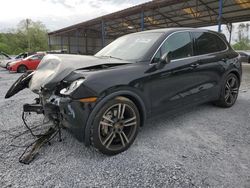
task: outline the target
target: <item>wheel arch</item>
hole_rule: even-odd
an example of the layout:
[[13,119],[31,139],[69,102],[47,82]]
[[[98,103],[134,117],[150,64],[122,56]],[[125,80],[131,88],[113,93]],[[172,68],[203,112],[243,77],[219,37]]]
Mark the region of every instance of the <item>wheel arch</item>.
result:
[[135,104],[138,110],[140,115],[140,119],[141,121],[140,126],[142,127],[145,121],[146,115],[146,110],[145,106],[140,98],[136,96],[129,94],[125,94],[123,95],[119,95],[122,97],[128,98],[130,100]]
[[240,73],[236,70],[232,70],[230,71],[225,75],[228,76],[230,74],[235,74],[237,77],[239,81],[241,81],[241,77]]
[[25,70],[29,70],[27,66],[24,64],[20,64],[19,66],[18,64],[17,71],[18,73],[18,69],[22,66],[23,66],[27,69]]
[[147,112],[145,104],[143,102],[142,98],[137,94],[131,91],[127,90],[122,90],[111,93],[103,98],[96,104],[87,121],[84,132],[84,142],[86,146],[89,146],[90,144],[90,134],[92,123],[94,119],[96,114],[103,105],[108,101],[114,98],[119,97],[125,97],[129,99],[133,102],[134,102],[138,109],[140,116],[140,125],[141,127],[144,123],[146,119],[146,112]]

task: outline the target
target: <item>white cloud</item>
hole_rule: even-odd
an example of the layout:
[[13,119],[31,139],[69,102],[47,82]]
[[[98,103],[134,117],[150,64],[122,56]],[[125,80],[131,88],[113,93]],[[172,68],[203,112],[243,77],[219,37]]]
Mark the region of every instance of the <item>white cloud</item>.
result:
[[0,31],[9,27],[14,27],[20,20],[24,19],[29,18],[33,20],[40,20],[51,30],[57,29],[90,19],[119,10],[138,4],[148,1],[149,0],[137,0],[133,1],[125,0],[4,0],[1,2],[0,13]]
[[[35,21],[39,20],[43,22],[47,27],[51,31],[59,29],[65,27],[97,17],[142,3],[149,1],[150,0],[2,0],[0,7],[0,31],[6,31],[10,28],[13,28],[23,19],[29,18]],[[235,24],[233,36],[232,38],[235,39],[238,24]],[[225,25],[222,28],[227,37],[229,36]],[[210,29],[217,31],[217,25],[212,27],[206,27]]]

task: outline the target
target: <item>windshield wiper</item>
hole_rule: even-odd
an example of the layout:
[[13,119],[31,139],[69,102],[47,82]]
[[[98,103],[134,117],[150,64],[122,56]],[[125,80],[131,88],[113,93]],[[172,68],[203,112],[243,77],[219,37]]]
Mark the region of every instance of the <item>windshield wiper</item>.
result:
[[101,57],[114,58],[112,59],[124,60],[122,59],[117,57],[111,56],[99,56]]

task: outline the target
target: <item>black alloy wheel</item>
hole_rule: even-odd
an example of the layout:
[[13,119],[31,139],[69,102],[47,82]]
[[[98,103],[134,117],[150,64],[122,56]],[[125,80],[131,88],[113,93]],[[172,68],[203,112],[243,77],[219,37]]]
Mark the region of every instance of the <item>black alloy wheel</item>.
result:
[[223,107],[229,107],[233,106],[238,96],[240,83],[238,77],[234,74],[232,73],[228,75],[225,80],[224,87],[222,88],[223,90],[220,97],[219,101],[216,103],[220,106]]
[[234,76],[230,76],[227,81],[226,83],[225,90],[225,94],[224,99],[225,97],[225,102],[229,105],[233,105],[235,102],[237,98],[238,94],[239,86],[237,78]]
[[114,155],[122,152],[126,150],[133,142],[137,134],[140,123],[140,118],[138,110],[135,104],[130,100],[126,98],[122,97],[117,97],[104,105],[97,115],[94,122],[93,127],[91,141],[92,139],[92,145],[101,152],[108,155]]

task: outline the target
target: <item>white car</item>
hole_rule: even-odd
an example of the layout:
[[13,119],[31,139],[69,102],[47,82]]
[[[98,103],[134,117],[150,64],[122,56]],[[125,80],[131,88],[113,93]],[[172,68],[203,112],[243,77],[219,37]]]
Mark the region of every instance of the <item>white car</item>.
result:
[[0,52],[0,66],[6,68],[6,64],[13,59],[10,57],[10,56],[3,52]]
[[4,68],[7,68],[8,64],[12,63],[12,62],[21,60],[29,56],[34,54],[35,53],[23,52],[25,53],[21,53],[16,56],[16,57],[8,59],[9,60],[5,60],[0,63],[0,66]]

